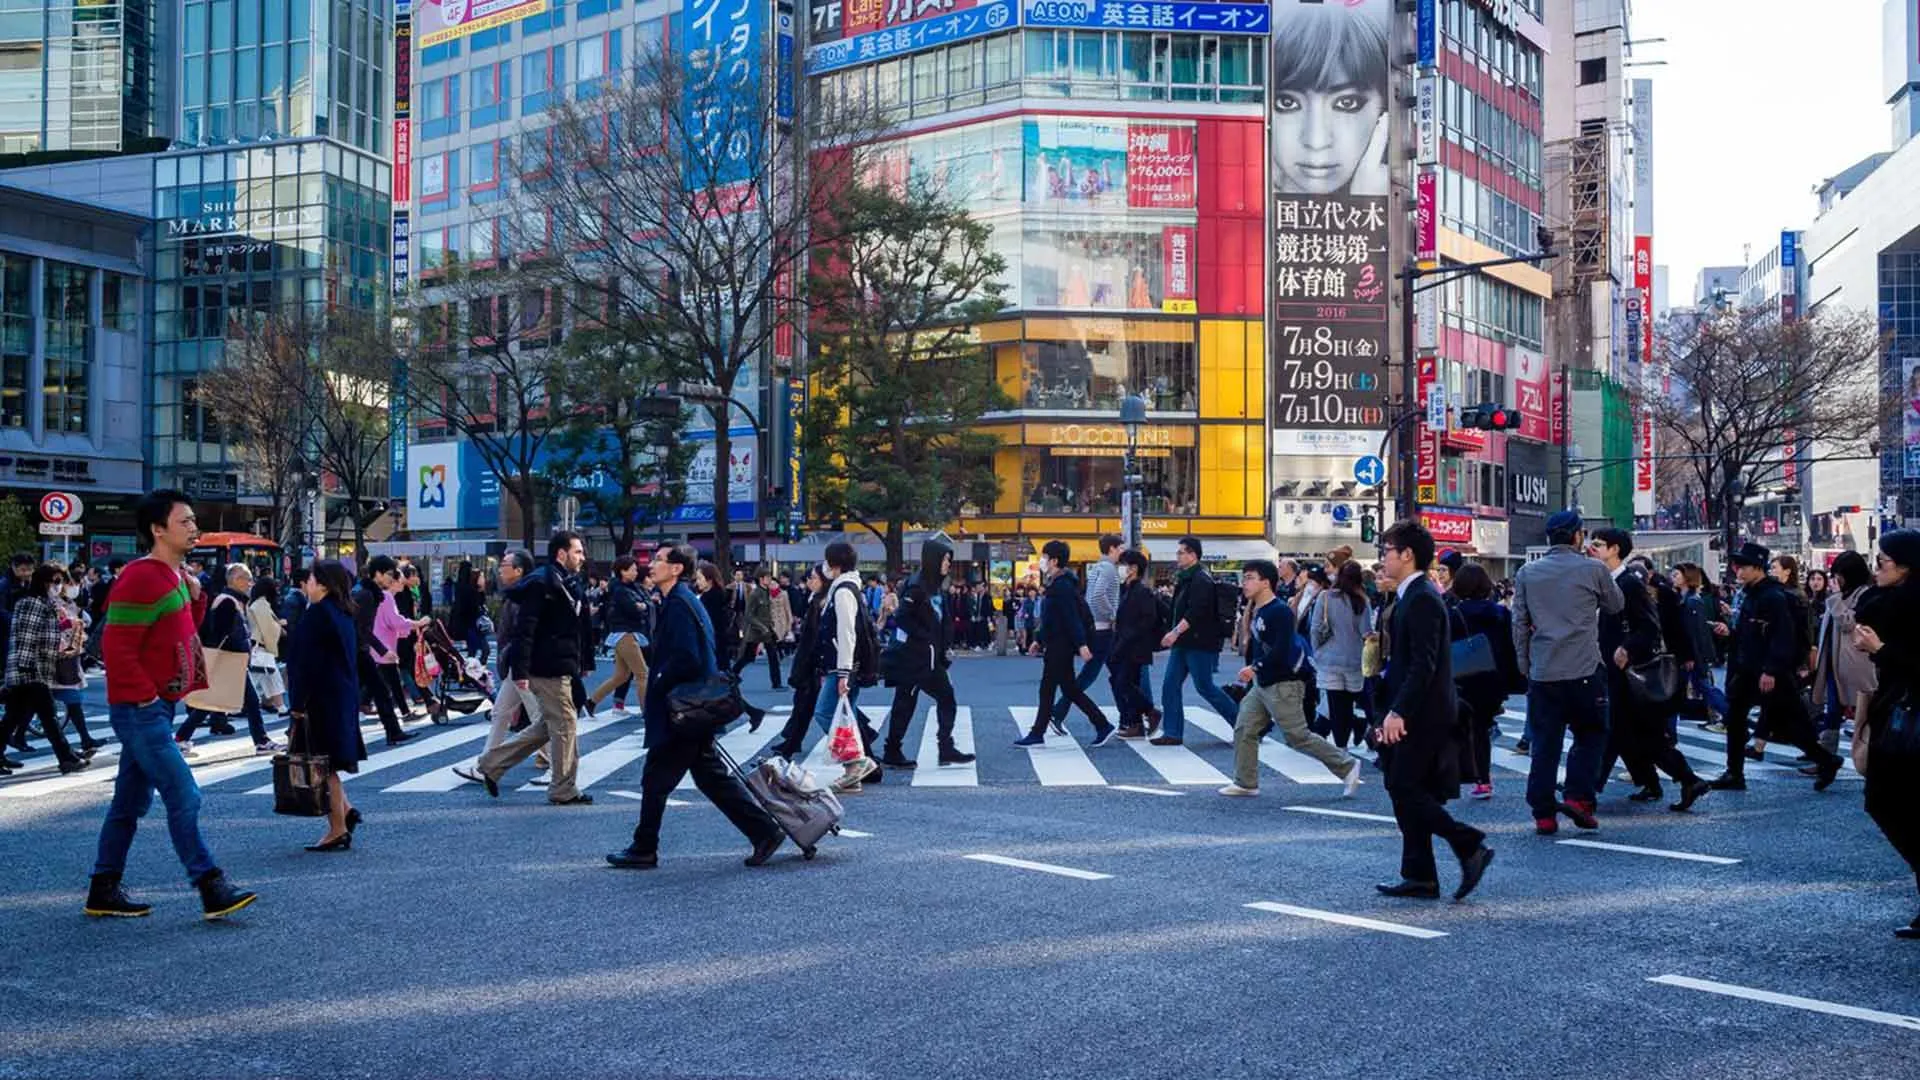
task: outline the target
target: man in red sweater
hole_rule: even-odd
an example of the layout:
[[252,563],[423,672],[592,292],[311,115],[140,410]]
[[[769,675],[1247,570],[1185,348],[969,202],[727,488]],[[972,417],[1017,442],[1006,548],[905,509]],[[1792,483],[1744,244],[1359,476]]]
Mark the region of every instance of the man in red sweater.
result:
[[234,888],[214,862],[198,826],[201,793],[171,734],[176,702],[207,684],[196,630],[206,604],[199,581],[182,571],[184,558],[200,537],[194,510],[184,493],[162,488],[142,497],[134,506],[135,534],[149,555],[128,564],[109,594],[102,645],[111,723],[121,745],[113,797],[99,839],[97,856],[84,911],[90,917],[134,917],[148,915],[151,906],[130,900],[120,883],[138,820],[147,813],[157,789],[166,808],[170,835],[177,854],[202,897],[204,918],[220,919],[254,902],[255,894]]

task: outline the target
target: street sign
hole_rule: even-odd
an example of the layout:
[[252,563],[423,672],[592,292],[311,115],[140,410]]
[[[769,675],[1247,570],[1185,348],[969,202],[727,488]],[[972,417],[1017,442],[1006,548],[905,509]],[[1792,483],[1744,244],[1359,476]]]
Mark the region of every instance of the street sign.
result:
[[1331,517],[1336,524],[1346,524],[1352,519],[1352,510],[1347,504],[1339,503],[1332,506]]
[[83,526],[76,522],[40,522],[38,528],[39,534],[49,536],[76,537],[83,535]]
[[[40,514],[48,523],[63,523],[75,521],[84,513],[84,505],[78,496],[70,493],[57,491],[46,494],[40,502]],[[51,535],[65,535],[56,533]]]
[[1360,484],[1368,486],[1377,486],[1383,483],[1386,477],[1386,467],[1384,461],[1377,455],[1364,455],[1355,461],[1353,475]]
[[1426,426],[1428,430],[1437,433],[1445,433],[1448,428],[1448,394],[1446,388],[1437,384],[1430,384],[1427,389],[1426,412]]

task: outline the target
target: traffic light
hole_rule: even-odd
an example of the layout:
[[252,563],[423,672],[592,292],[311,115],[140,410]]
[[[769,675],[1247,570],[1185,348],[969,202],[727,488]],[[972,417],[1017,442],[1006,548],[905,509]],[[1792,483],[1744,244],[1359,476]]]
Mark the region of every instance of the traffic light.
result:
[[1506,431],[1520,427],[1521,417],[1518,411],[1501,405],[1488,403],[1462,409],[1459,416],[1459,427],[1468,430]]
[[1372,508],[1362,509],[1359,522],[1360,538],[1363,543],[1372,543],[1375,539],[1377,528],[1377,524]]

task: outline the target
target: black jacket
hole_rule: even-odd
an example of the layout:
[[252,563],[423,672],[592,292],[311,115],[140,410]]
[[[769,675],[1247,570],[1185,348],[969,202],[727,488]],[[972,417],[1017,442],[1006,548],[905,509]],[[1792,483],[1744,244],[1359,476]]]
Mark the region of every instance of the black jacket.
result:
[[[933,591],[929,590],[920,576],[909,582],[901,598],[895,616],[895,633],[904,633],[899,676],[906,678],[950,668],[948,652],[951,622],[936,610]],[[944,602],[952,602],[949,596]]]
[[736,650],[736,640],[734,634],[734,613],[732,589],[715,587],[698,594],[698,599],[707,613],[716,649],[721,655],[730,655]]
[[549,563],[533,571],[515,590],[518,603],[511,639],[503,643],[509,677],[517,680],[531,677],[550,678],[579,676],[583,657],[590,649],[588,638],[590,627],[578,580]]
[[1185,619],[1189,628],[1175,640],[1174,648],[1189,648],[1218,652],[1223,644],[1214,579],[1204,567],[1196,565],[1192,573],[1186,575],[1176,587],[1173,602],[1173,620],[1176,625]]
[[357,637],[358,651],[355,658],[370,658],[369,653],[380,648],[373,632],[373,627],[382,598],[383,591],[368,580],[361,579],[354,588],[352,597],[355,609],[354,620]]
[[455,582],[451,612],[450,632],[457,637],[464,637],[478,620],[484,609],[484,599],[481,589],[471,583],[470,578]]
[[1385,765],[1389,789],[1407,785],[1423,787],[1442,801],[1457,797],[1459,784],[1458,711],[1452,675],[1449,610],[1429,578],[1424,575],[1409,585],[1404,596],[1394,603],[1391,621],[1392,654],[1382,691],[1387,708],[1405,722],[1406,736],[1388,753]]
[[1647,662],[1658,652],[1662,641],[1661,625],[1644,578],[1635,569],[1623,569],[1616,580],[1624,599],[1624,606],[1618,615],[1601,614],[1598,627],[1600,652],[1603,664],[1609,671],[1619,672],[1614,660],[1615,650],[1624,647],[1632,664]]
[[637,583],[629,584],[616,579],[609,587],[605,595],[605,627],[608,634],[631,632],[650,637],[653,629],[652,606]]
[[1158,601],[1149,585],[1137,580],[1123,584],[1114,622],[1113,658],[1118,661],[1147,664],[1151,662],[1162,635],[1159,619]]
[[1459,600],[1452,609],[1465,625],[1467,636],[1483,634],[1490,640],[1496,664],[1496,671],[1460,679],[1458,687],[1460,696],[1474,706],[1477,720],[1483,723],[1497,719],[1499,709],[1510,692],[1525,687],[1525,680],[1519,672],[1509,609],[1492,599]]
[[1728,661],[1729,674],[1756,678],[1769,673],[1779,681],[1794,678],[1803,657],[1796,649],[1802,632],[1795,625],[1795,615],[1784,587],[1769,577],[1746,587],[1739,620],[1733,631],[1734,639]]
[[708,606],[700,601],[706,596],[718,596],[722,608],[728,605],[727,591],[718,588],[697,596],[692,587],[682,582],[662,599],[656,626],[658,632],[650,652],[651,669],[644,703],[645,747],[657,747],[673,737],[668,702],[672,689],[713,676],[719,668],[709,621],[701,616]]
[[804,589],[794,590],[799,604],[794,613],[797,627],[788,681],[797,691],[807,683],[818,680],[823,669],[819,656],[820,620],[823,607],[822,598]]
[[1062,570],[1047,584],[1043,598],[1039,632],[1045,654],[1050,657],[1075,654],[1088,643],[1092,627],[1083,623],[1081,612],[1082,600],[1073,573]]

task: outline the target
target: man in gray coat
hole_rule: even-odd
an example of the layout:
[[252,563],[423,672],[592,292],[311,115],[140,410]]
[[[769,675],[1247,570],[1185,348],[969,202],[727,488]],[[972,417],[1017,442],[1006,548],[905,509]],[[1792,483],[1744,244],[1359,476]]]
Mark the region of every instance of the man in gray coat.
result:
[[[1618,615],[1624,608],[1624,595],[1604,564],[1581,553],[1586,535],[1580,516],[1566,509],[1547,519],[1549,553],[1523,567],[1517,575],[1511,616],[1518,665],[1529,676],[1528,715],[1534,739],[1526,794],[1540,835],[1557,833],[1557,814],[1564,813],[1581,829],[1596,829],[1596,788],[1608,738],[1608,693],[1599,644],[1599,613]],[[1555,791],[1564,736],[1570,730],[1574,741],[1567,758],[1564,802]]]

